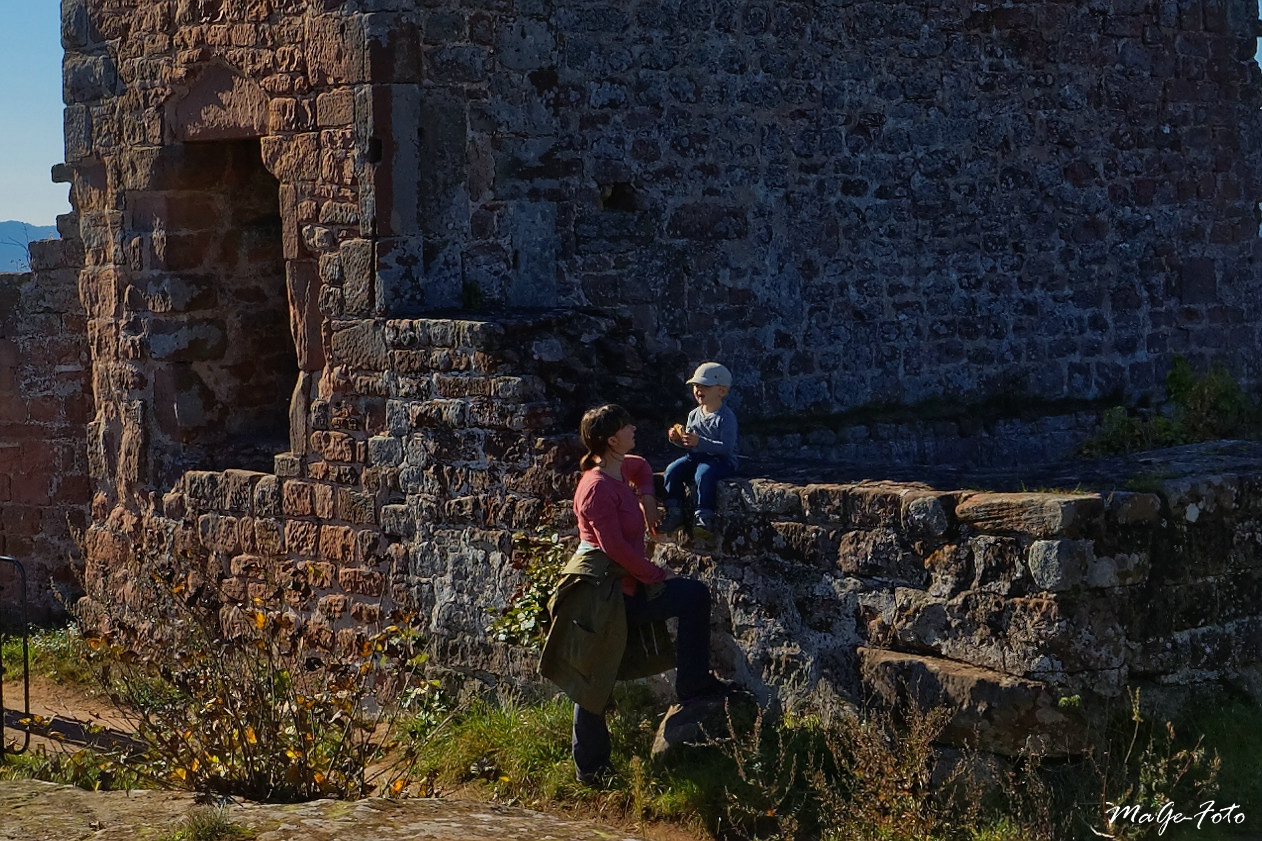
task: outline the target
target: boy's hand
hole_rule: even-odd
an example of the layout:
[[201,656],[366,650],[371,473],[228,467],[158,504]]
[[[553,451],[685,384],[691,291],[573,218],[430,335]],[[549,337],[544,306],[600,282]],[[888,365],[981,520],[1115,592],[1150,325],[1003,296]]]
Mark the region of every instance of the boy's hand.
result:
[[682,445],[688,448],[693,448],[697,446],[700,440],[700,438],[698,434],[694,432],[685,432],[682,436]]

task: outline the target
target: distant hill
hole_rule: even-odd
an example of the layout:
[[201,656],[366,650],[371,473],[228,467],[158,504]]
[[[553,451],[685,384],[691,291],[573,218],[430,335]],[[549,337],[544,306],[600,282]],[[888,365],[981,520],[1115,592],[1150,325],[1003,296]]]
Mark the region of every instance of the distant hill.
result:
[[55,226],[40,226],[11,220],[0,222],[0,272],[26,271],[28,267],[26,245],[29,242],[59,237]]

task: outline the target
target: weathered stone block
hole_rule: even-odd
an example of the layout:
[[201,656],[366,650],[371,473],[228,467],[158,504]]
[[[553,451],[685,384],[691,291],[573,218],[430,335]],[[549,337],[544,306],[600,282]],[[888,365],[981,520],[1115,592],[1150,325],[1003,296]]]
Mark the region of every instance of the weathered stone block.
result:
[[411,538],[416,532],[416,523],[407,505],[394,504],[383,506],[380,513],[380,520],[382,533],[388,536],[400,538]]
[[1025,534],[1035,537],[1079,537],[1094,533],[1104,509],[1103,500],[1099,495],[1070,495],[1027,493],[1006,494],[980,493],[961,499],[955,513],[960,522],[984,532]]
[[912,536],[923,538],[941,538],[946,534],[951,524],[951,520],[948,511],[953,498],[947,495],[921,495],[912,490],[905,496],[902,507],[902,526]]
[[1040,540],[1031,543],[1027,557],[1027,565],[1035,586],[1043,590],[1056,592],[1071,589],[1081,585],[1086,581],[1088,569],[1096,562],[1093,542],[1088,540]]
[[345,364],[357,370],[380,371],[388,370],[389,357],[382,327],[376,321],[334,326],[331,343],[332,361],[337,364]]
[[970,589],[994,592],[1003,595],[1024,595],[1030,587],[1031,577],[1026,561],[1027,548],[1019,539],[989,535],[981,535],[970,539],[968,543],[973,560],[974,577]]
[[270,557],[277,557],[284,553],[285,549],[284,538],[284,529],[280,520],[257,517],[253,520],[254,538],[254,544],[257,552]]
[[382,574],[373,570],[358,568],[343,568],[338,573],[338,582],[343,591],[349,594],[376,597],[380,596],[384,589],[384,578]]
[[230,469],[222,472],[219,490],[221,495],[218,506],[221,510],[245,514],[252,513],[255,485],[267,475],[253,471]]
[[1180,478],[1162,482],[1161,494],[1166,500],[1177,523],[1195,524],[1207,517],[1216,517],[1235,510],[1239,497],[1239,477],[1232,475]]
[[341,88],[320,94],[316,97],[316,111],[317,125],[322,128],[350,126],[354,123],[354,109],[355,99],[353,90],[346,88]]
[[746,512],[751,514],[756,512],[770,517],[785,516],[801,516],[803,511],[802,502],[798,489],[791,485],[760,479],[748,480],[734,480],[732,484],[738,491],[742,507]]
[[908,582],[916,586],[925,586],[927,577],[923,561],[916,556],[893,528],[880,528],[869,530],[856,530],[845,532],[841,537],[838,556],[840,569],[847,574]]
[[1110,557],[1100,557],[1089,560],[1085,582],[1086,586],[1096,588],[1108,588],[1138,584],[1146,580],[1151,565],[1148,556],[1143,553],[1118,553]]
[[346,488],[338,488],[335,499],[335,510],[337,518],[351,523],[365,525],[373,525],[377,521],[375,500],[371,494],[356,491]]
[[241,544],[237,527],[238,522],[236,517],[213,514],[203,514],[198,519],[198,531],[200,542],[206,549],[233,554],[241,552]]
[[282,498],[282,513],[287,516],[294,517],[310,516],[314,514],[314,491],[313,486],[310,482],[295,480],[288,480],[283,483]]
[[1162,501],[1160,495],[1149,493],[1133,493],[1116,491],[1109,494],[1106,500],[1106,514],[1110,522],[1123,526],[1154,526],[1160,521]]
[[315,522],[293,519],[284,521],[284,541],[286,549],[290,553],[310,557],[316,557],[319,537],[319,525]]
[[289,260],[286,265],[286,281],[289,299],[289,317],[290,329],[297,355],[299,369],[304,372],[322,370],[325,364],[325,352],[323,342],[324,317],[319,308],[320,279],[315,262]]
[[862,675],[867,688],[888,704],[898,705],[912,703],[924,713],[944,706],[952,710],[952,716],[939,737],[946,745],[973,748],[1015,757],[1034,753],[1047,756],[1076,755],[1088,747],[1086,722],[1060,708],[1058,694],[1044,685],[997,672],[942,659],[861,647],[858,651]]

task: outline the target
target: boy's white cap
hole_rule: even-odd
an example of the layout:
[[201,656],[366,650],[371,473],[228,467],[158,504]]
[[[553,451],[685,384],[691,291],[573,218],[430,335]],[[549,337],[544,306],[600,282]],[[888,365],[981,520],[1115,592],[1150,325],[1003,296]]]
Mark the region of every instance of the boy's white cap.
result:
[[692,376],[686,383],[691,384],[696,384],[704,386],[722,386],[730,388],[732,383],[732,376],[730,372],[724,365],[713,362],[707,362],[698,366]]

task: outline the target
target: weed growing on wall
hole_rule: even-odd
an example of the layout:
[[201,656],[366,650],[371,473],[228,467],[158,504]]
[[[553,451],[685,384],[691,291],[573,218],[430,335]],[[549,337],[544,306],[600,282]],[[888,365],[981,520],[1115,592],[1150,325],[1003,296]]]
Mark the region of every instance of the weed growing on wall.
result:
[[541,650],[547,634],[547,603],[553,592],[562,570],[573,552],[574,542],[563,538],[554,532],[543,530],[535,533],[519,533],[514,536],[513,568],[520,571],[523,581],[509,598],[506,606],[495,611],[487,631],[497,641]]
[[1137,415],[1120,406],[1105,410],[1099,434],[1083,443],[1080,448],[1080,454],[1090,457],[1115,455],[1231,437],[1257,437],[1262,413],[1257,400],[1246,394],[1221,363],[1216,363],[1203,375],[1198,375],[1187,360],[1175,355],[1166,378],[1169,415],[1158,413]]

